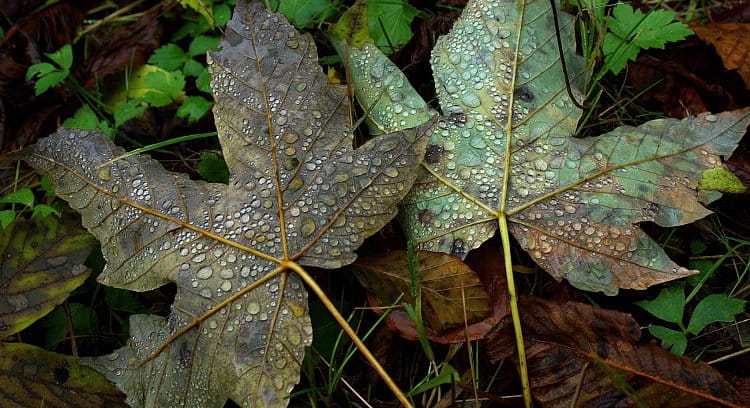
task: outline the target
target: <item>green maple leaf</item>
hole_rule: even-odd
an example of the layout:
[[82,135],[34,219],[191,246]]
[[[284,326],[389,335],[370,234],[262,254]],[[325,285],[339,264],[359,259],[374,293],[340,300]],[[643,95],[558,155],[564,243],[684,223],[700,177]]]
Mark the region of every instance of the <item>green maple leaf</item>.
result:
[[[463,257],[506,225],[524,249],[556,279],[564,278],[580,289],[616,294],[619,288],[641,288],[696,273],[671,262],[660,246],[637,226],[642,222],[654,222],[662,226],[683,225],[711,213],[702,205],[716,200],[721,193],[698,189],[704,171],[723,167],[720,156],[730,155],[750,121],[749,109],[713,115],[705,114],[684,120],[666,119],[653,120],[638,127],[623,126],[598,137],[582,139],[572,138],[582,112],[571,103],[565,87],[548,0],[519,1],[471,0],[449,34],[439,39],[432,53],[433,74],[443,116],[430,139],[419,180],[401,205],[400,220],[408,236],[423,249],[444,252]],[[389,87],[407,80],[370,44],[361,50],[350,48],[350,74],[359,98],[366,109],[375,132],[390,132],[419,123],[428,115],[426,106],[415,92],[396,98],[389,96]],[[582,99],[580,89],[586,77],[583,58],[575,54],[573,17],[563,12],[560,17],[562,43],[575,97]]]
[[154,160],[139,155],[113,160],[125,152],[99,132],[62,129],[35,145],[25,160],[53,181],[57,193],[82,215],[83,223],[101,243],[107,265],[97,280],[106,285],[143,292],[173,282],[177,289],[170,316],[132,315],[129,344],[110,355],[86,360],[127,394],[130,406],[222,407],[229,397],[242,406],[284,407],[288,402],[288,394],[298,381],[300,365],[312,335],[305,289],[297,275],[304,272],[300,265],[335,268],[351,263],[356,257],[354,249],[396,215],[397,204],[411,187],[426,144],[427,125],[374,138],[354,149],[347,87],[330,83],[317,64],[317,50],[310,35],[301,35],[279,14],[268,14],[260,3],[239,2],[220,48],[209,55],[217,130],[230,176],[228,185],[192,181],[184,174],[170,173]]

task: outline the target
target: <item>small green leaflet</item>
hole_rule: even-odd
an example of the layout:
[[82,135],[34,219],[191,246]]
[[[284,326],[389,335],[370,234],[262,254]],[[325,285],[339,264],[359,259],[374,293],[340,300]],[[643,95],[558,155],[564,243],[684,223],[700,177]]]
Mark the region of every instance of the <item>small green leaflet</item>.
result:
[[218,43],[219,39],[214,36],[198,35],[190,42],[187,53],[178,45],[174,43],[169,43],[157,49],[149,58],[148,63],[159,67],[166,71],[172,71],[181,70],[185,76],[198,76],[205,68],[202,64],[195,60],[193,57],[204,56],[207,51],[215,49]]
[[269,4],[272,10],[281,12],[294,24],[299,27],[311,27],[317,23],[321,22],[331,15],[335,10],[335,6],[331,0],[271,0]]
[[685,308],[684,282],[680,282],[662,289],[657,298],[651,301],[642,301],[635,303],[656,317],[662,320],[675,324],[682,325],[684,308]]
[[730,297],[725,294],[712,294],[702,299],[693,311],[687,330],[691,334],[698,334],[709,324],[716,322],[730,322],[734,321],[735,316],[743,312],[747,301]]
[[88,105],[84,105],[76,111],[73,117],[66,119],[62,125],[68,128],[90,130],[100,129],[104,133],[111,138],[113,135],[113,130],[107,121],[105,120],[100,121],[92,109]]
[[5,203],[20,204],[31,207],[34,203],[34,196],[32,191],[28,188],[21,188],[6,195],[0,199],[0,203]]
[[628,4],[618,3],[614,8],[608,24],[608,31],[605,36],[602,47],[605,57],[603,73],[610,71],[616,74],[623,70],[629,60],[634,62],[641,49],[656,48],[664,48],[666,42],[674,42],[679,41],[692,34],[692,30],[681,22],[674,22],[675,13],[664,9],[653,10],[645,14]]
[[734,321],[735,316],[743,312],[746,304],[744,300],[732,298],[724,294],[713,294],[701,299],[691,314],[687,328],[683,322],[683,314],[687,305],[684,292],[685,286],[683,281],[662,289],[655,300],[637,302],[636,304],[656,317],[660,319],[678,326],[679,331],[657,325],[649,326],[649,333],[662,340],[662,344],[676,354],[681,355],[685,352],[688,342],[688,334],[697,335],[709,324],[717,322],[730,322]]
[[181,68],[189,58],[187,54],[181,47],[173,43],[169,43],[157,49],[151,56],[148,61],[148,63],[159,67],[165,70],[170,71],[176,70]]
[[26,76],[26,81],[36,78],[34,87],[36,95],[41,95],[52,87],[61,83],[70,75],[70,70],[73,60],[72,46],[66,43],[61,49],[53,53],[43,54],[58,65],[56,67],[49,63],[44,62],[31,65],[28,70]]
[[388,54],[393,53],[412,38],[411,21],[418,15],[418,11],[405,0],[368,0],[368,22],[370,34],[376,45]]
[[213,105],[213,103],[207,99],[201,96],[187,96],[176,113],[178,117],[186,119],[190,122],[195,122],[206,114],[210,110]]

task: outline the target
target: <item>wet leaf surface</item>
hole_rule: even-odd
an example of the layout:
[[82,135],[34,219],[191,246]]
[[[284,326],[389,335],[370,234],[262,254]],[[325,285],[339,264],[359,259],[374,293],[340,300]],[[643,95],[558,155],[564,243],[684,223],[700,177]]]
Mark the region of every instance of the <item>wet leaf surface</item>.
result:
[[[248,6],[243,0],[238,5],[218,51],[209,54],[216,123],[225,160],[231,175],[228,185],[190,181],[187,175],[167,172],[159,163],[140,155],[112,161],[124,152],[101,133],[63,129],[38,143],[26,160],[55,183],[57,194],[82,214],[84,226],[100,240],[107,265],[98,280],[106,285],[144,292],[174,281],[177,291],[170,316],[132,315],[130,343],[110,355],[87,361],[125,391],[132,406],[155,406],[221,407],[229,397],[242,406],[287,406],[289,393],[299,379],[299,367],[312,334],[307,306],[307,295],[300,279],[285,268],[293,264],[336,269],[355,260],[354,249],[396,215],[396,206],[411,186],[424,149],[429,125],[376,137],[354,150],[346,86],[330,84],[317,63],[317,51],[310,35],[301,35],[278,14],[268,14],[258,2]],[[164,341],[213,307],[218,311],[158,350]]]
[[[686,224],[710,214],[704,206],[721,196],[716,191],[698,191],[704,171],[722,166],[721,157],[731,154],[750,120],[750,110],[701,115],[680,121],[665,119],[650,121],[638,127],[623,126],[596,138],[572,138],[582,111],[572,104],[565,88],[549,2],[542,0],[515,2],[476,0],[469,3],[449,34],[440,38],[432,54],[433,76],[443,116],[428,145],[422,175],[401,206],[400,219],[408,236],[423,249],[463,256],[496,233],[499,220],[506,217],[511,233],[539,265],[558,280],[564,278],[580,289],[616,294],[621,287],[639,289],[695,273],[672,262],[658,244],[637,226],[642,222],[653,222],[664,227]],[[351,75],[361,101],[385,86],[380,73],[389,69],[377,66],[377,49],[351,50]],[[415,94],[391,105],[374,103],[370,117],[383,129],[398,130],[417,115],[421,106]],[[572,16],[560,13],[561,36],[574,95],[581,100],[580,90],[586,76],[582,57],[576,56]]]
[[0,384],[0,406],[11,408],[24,408],[41,406],[53,407],[87,408],[92,407],[125,408],[124,395],[101,375],[92,369],[78,364],[78,358],[50,352],[31,345],[16,343],[0,343]]
[[[528,360],[528,367],[533,396],[545,407],[569,407],[575,399],[577,407],[620,406],[635,406],[645,404],[652,407],[744,406],[746,401],[718,371],[704,363],[697,363],[670,353],[652,343],[638,343],[641,335],[639,325],[627,314],[575,302],[552,302],[532,297],[524,297],[519,303]],[[505,319],[489,337],[488,350],[493,362],[504,358],[516,358],[512,323]],[[580,394],[576,397],[576,390],[580,385]]]
[[79,221],[69,214],[61,219],[53,216],[37,217],[31,220],[18,219],[1,232],[0,237],[0,339],[19,332],[48,313],[67,298],[71,291],[82,284],[91,272],[83,263],[96,243],[95,239],[79,226]]

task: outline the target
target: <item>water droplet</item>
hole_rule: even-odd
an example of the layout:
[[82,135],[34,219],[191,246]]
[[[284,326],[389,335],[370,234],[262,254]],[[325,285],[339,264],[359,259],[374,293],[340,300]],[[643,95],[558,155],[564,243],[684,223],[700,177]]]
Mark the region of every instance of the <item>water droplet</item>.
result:
[[213,273],[213,271],[211,267],[210,266],[206,266],[202,268],[197,272],[196,276],[201,279],[207,279],[211,277]]

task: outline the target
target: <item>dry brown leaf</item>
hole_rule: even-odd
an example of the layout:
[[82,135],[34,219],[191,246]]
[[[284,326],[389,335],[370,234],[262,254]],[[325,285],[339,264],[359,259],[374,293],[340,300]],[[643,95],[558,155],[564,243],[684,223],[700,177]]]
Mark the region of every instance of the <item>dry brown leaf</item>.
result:
[[[533,297],[523,297],[520,306],[532,393],[545,407],[575,407],[630,406],[673,407],[713,406],[718,405],[738,407],[745,406],[746,402],[727,380],[715,369],[704,363],[697,363],[670,353],[651,343],[638,344],[641,335],[639,325],[627,314],[575,302],[552,302]],[[505,319],[489,337],[488,351],[493,361],[510,357],[515,359],[515,343],[511,321]],[[580,387],[579,394],[576,398],[576,389]]]
[[[416,254],[419,279],[418,285],[422,296],[422,311],[424,319],[432,330],[439,331],[481,321],[490,311],[490,300],[475,272],[459,259],[450,255],[419,250]],[[379,304],[384,306],[392,304],[402,295],[400,303],[414,304],[415,300],[411,295],[410,269],[406,251],[395,251],[379,256],[363,257],[353,264],[352,268],[360,282],[377,298]]]
[[698,36],[705,41],[713,45],[720,56],[726,68],[730,70],[737,70],[747,86],[750,87],[750,24],[726,23],[709,23],[711,24],[698,25],[691,27]]

